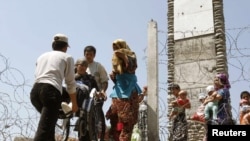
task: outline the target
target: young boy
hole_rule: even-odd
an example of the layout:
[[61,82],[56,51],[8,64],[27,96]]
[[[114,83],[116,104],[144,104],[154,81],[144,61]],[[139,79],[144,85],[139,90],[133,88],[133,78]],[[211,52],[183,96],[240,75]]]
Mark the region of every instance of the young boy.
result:
[[247,91],[243,91],[242,93],[241,91],[240,99],[241,97],[240,106],[240,124],[243,125],[249,125],[250,123],[250,93]]
[[[77,101],[78,107],[82,107],[82,103],[84,99],[89,98],[89,95],[92,89],[95,88],[98,92],[99,90],[99,89],[96,82],[94,77],[86,72],[86,70],[88,66],[88,62],[84,59],[78,59],[75,64],[75,78],[77,85],[76,92],[77,90]],[[67,114],[71,111],[71,107],[70,103],[69,106],[66,102],[62,102],[61,106],[66,115]]]
[[183,107],[191,102],[189,100],[187,97],[187,92],[185,91],[180,91],[178,94],[178,96],[177,100],[176,100],[170,103],[175,107],[173,107],[171,112],[170,115],[170,120],[174,118],[178,113],[184,111],[185,108]]
[[[90,74],[88,74],[86,70],[87,70],[88,66],[88,62],[86,59],[82,58],[80,59],[78,59],[75,64],[75,69],[76,73],[75,74],[75,78],[77,85],[77,103],[79,107],[87,109],[91,107],[85,105],[84,102],[84,100],[90,98],[91,94],[95,91],[92,91],[95,89],[98,93],[100,90],[95,79],[95,77]],[[103,125],[99,125],[102,126],[106,126],[105,121],[105,117],[100,114],[100,112],[104,112],[102,110],[102,102],[99,98],[95,106],[96,109],[97,107],[100,111],[97,112],[101,118],[99,120],[101,121],[95,121],[98,122],[104,122]],[[88,131],[87,130],[87,134],[84,136],[79,137],[79,141],[90,141],[92,138],[93,137],[89,134],[92,132]],[[62,103],[62,107],[66,114],[69,110],[70,112],[70,103],[69,105],[66,103]],[[105,127],[102,127],[99,139],[103,141],[105,133]],[[105,95],[102,94],[104,93],[99,93],[100,99],[101,98],[105,99]],[[102,133],[102,129],[104,132],[104,133]],[[77,120],[76,125],[78,122]]]

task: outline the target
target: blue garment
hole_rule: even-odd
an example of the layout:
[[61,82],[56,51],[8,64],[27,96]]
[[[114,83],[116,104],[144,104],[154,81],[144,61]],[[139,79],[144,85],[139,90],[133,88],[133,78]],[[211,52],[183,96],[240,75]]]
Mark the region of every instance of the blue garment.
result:
[[135,74],[127,73],[123,73],[125,74],[117,74],[116,77],[116,82],[112,92],[110,95],[111,98],[130,98],[132,91],[136,90],[139,95],[140,93],[141,95],[142,91],[138,84],[137,83],[137,78]]
[[221,89],[220,89],[216,92],[218,92],[218,94],[222,96],[222,100],[221,98],[219,102],[219,107],[217,116],[219,121],[219,124],[228,124],[228,123],[231,119],[231,114],[229,110],[230,110],[230,104],[229,106],[230,102],[229,104],[230,100],[230,94],[229,89],[225,88]]

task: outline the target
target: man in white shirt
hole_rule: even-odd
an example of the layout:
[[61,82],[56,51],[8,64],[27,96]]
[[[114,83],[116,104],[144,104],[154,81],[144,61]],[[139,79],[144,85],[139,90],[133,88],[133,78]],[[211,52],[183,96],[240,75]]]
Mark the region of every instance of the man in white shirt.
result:
[[[98,62],[94,61],[94,60],[96,53],[96,48],[93,46],[89,45],[84,48],[84,56],[85,58],[88,62],[88,67],[86,71],[93,76],[94,76],[101,94],[105,101],[107,98],[106,91],[108,87],[108,82],[109,78],[107,72],[104,67],[103,65],[102,65]],[[102,129],[100,137],[101,139],[99,140],[103,141],[104,136],[105,132],[106,125],[105,124],[105,119],[103,111],[102,113],[98,113],[101,114],[98,116],[102,117],[100,122]],[[100,103],[100,107],[102,108],[103,104],[104,103]]]
[[88,67],[86,71],[90,74],[94,76],[97,82],[99,88],[102,93],[106,95],[106,91],[108,87],[108,80],[109,80],[107,72],[103,65],[100,63],[95,61],[94,59],[96,54],[96,50],[95,47],[90,45],[91,46],[86,46],[84,49],[84,56],[85,58],[88,62]]
[[66,53],[69,46],[68,42],[68,38],[63,34],[56,34],[53,39],[52,45],[53,51],[47,52],[39,56],[36,62],[35,77],[35,82],[31,91],[30,96],[31,102],[36,109],[41,115],[40,119],[34,140],[35,141],[55,141],[55,128],[61,106],[62,99],[63,81],[65,81],[67,91],[71,100],[72,104],[72,112],[76,112],[78,109],[76,98],[76,86],[74,68],[74,61],[71,55],[67,54]]

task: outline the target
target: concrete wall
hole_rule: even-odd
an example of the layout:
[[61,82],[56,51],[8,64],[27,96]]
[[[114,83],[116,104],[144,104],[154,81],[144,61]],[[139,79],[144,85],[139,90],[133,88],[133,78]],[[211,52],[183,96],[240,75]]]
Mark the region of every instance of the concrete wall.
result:
[[205,135],[206,131],[204,123],[203,123],[196,121],[188,120],[188,129],[189,127],[188,134],[188,141],[203,141],[203,139]]
[[198,103],[198,94],[203,92],[204,94],[205,92],[205,88],[209,85],[213,84],[213,77],[215,74],[216,61],[215,58],[215,46],[213,37],[213,33],[209,35],[203,36],[199,36],[194,38],[190,38],[176,41],[174,47],[175,56],[174,60],[175,64],[174,76],[175,80],[181,87],[181,89],[189,91],[188,92],[188,96],[191,100],[192,106],[191,110],[187,110],[187,115],[194,113],[200,103]]
[[[213,84],[213,77],[216,73],[221,72],[228,74],[225,34],[225,28],[223,10],[223,0],[213,0],[208,2],[196,0],[191,1],[189,0],[168,0],[168,75],[168,83],[176,83],[180,85],[181,89],[188,91],[188,96],[191,100],[191,110],[187,110],[187,116],[191,115],[198,108],[198,94],[205,91],[206,86]],[[205,132],[199,132],[205,130],[204,126],[200,123],[192,121],[188,121],[189,125],[189,136],[188,141],[198,141],[202,140],[201,136],[205,136]],[[168,98],[168,103],[170,103],[174,99],[169,90],[168,93],[170,96]],[[206,14],[208,17],[204,16],[202,9],[207,9]],[[167,129],[170,129],[172,125],[171,121]],[[170,111],[172,107],[168,105],[168,111]],[[206,23],[207,19],[209,24],[207,28]],[[203,32],[206,27],[208,32]],[[200,30],[196,31],[198,26]],[[209,29],[210,25],[212,29]]]
[[213,9],[212,0],[191,0],[193,1],[187,0],[174,0],[174,28],[175,34],[174,39],[176,40],[186,38],[214,33],[213,14]]

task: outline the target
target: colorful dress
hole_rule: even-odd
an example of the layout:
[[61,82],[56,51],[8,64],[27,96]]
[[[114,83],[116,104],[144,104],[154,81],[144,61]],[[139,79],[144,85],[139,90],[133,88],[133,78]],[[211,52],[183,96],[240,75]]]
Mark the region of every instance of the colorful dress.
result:
[[131,138],[134,125],[136,124],[138,119],[139,105],[139,96],[142,92],[140,88],[137,83],[137,78],[135,74],[135,71],[137,67],[136,57],[135,53],[131,50],[124,40],[118,39],[113,42],[113,47],[114,53],[112,59],[113,75],[114,73],[116,78],[112,79],[115,85],[114,84],[113,90],[110,96],[112,99],[112,103],[109,110],[107,111],[106,118],[110,120],[111,127],[110,132],[110,137],[115,141],[131,141]]
[[188,135],[188,124],[186,118],[185,109],[183,112],[177,113],[179,114],[175,117],[177,118],[174,118],[173,122],[172,131],[172,141],[187,141]]
[[217,116],[218,120],[218,124],[221,125],[225,125],[232,124],[232,118],[230,110],[231,110],[230,101],[230,93],[228,88],[224,88],[217,90],[218,94],[222,97],[219,101],[219,108]]

